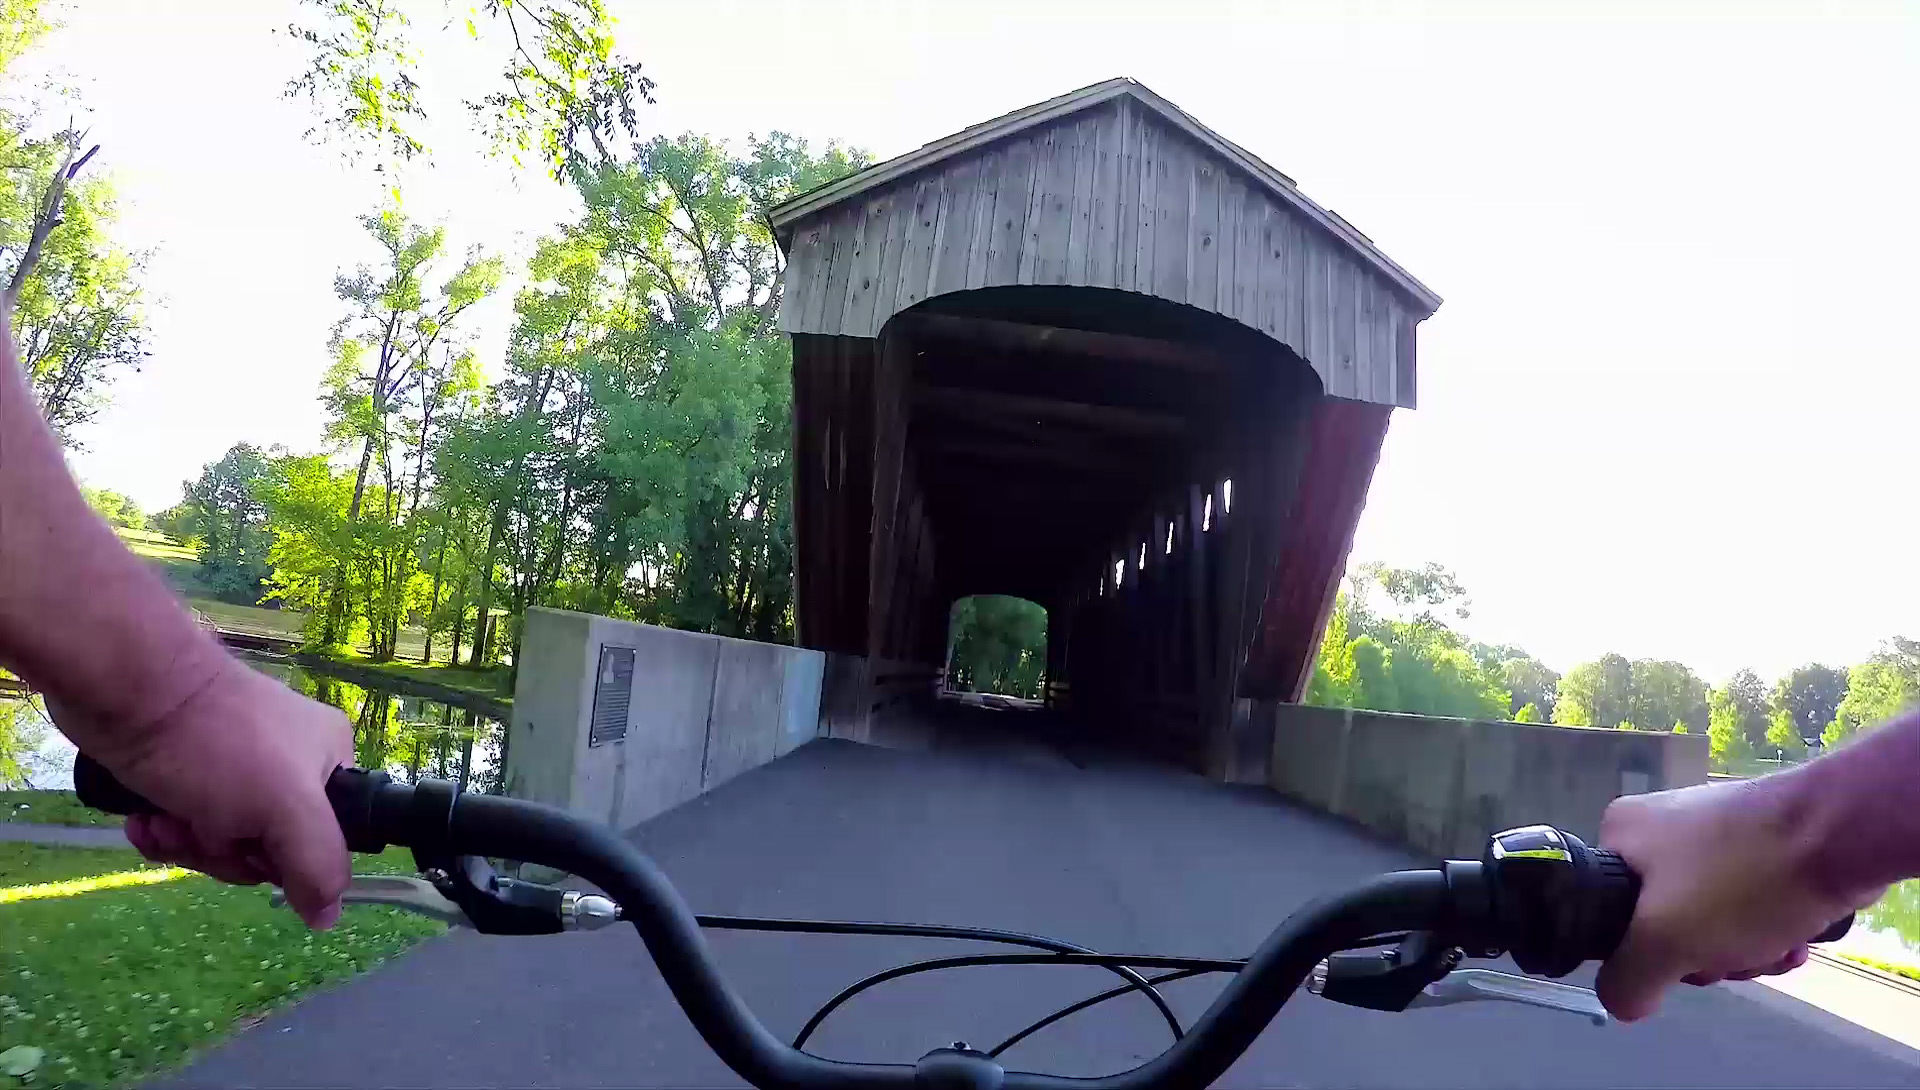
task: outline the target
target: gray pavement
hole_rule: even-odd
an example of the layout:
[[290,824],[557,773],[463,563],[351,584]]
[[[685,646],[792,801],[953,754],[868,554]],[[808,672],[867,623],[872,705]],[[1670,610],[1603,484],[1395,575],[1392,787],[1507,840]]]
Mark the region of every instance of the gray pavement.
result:
[[[966,923],[1035,931],[1109,950],[1212,956],[1244,956],[1289,910],[1368,875],[1422,861],[1268,795],[1114,757],[1065,759],[1043,747],[980,735],[918,754],[818,741],[635,830],[698,912]],[[281,1013],[209,1052],[170,1083],[198,1087],[736,1086],[740,1081],[709,1055],[671,1000],[631,931],[520,939],[453,934]],[[1676,993],[1660,1016],[1639,1025],[1597,1028],[1570,1016],[1508,1005],[1378,1014],[1298,996],[1223,1081],[1228,1086],[1602,1087],[1910,1087],[1920,1083],[1920,1057],[1783,996],[1724,986]],[[855,1001],[829,1021],[810,1047],[834,1058],[904,1062],[958,1038],[986,1046],[1063,1002],[1109,986],[1097,969],[975,968],[895,982]],[[790,1036],[818,1004],[861,975],[913,958],[958,952],[968,945],[932,940],[714,934],[711,942],[729,978],[776,1035]],[[1128,1068],[1166,1047],[1167,1028],[1138,1000],[1081,1013],[1008,1052],[1008,1066],[1088,1076]],[[1218,983],[1172,985],[1169,999],[1189,1017],[1204,1009]]]
[[116,826],[73,826],[6,822],[0,824],[0,842],[22,842],[72,847],[125,849],[131,847],[122,829]]

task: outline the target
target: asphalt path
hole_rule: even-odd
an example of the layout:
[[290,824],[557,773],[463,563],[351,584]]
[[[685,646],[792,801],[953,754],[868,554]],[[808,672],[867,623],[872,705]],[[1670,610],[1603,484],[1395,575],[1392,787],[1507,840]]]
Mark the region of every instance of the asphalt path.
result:
[[[697,912],[953,923],[1039,932],[1108,951],[1243,957],[1292,909],[1378,872],[1424,861],[1255,789],[1230,787],[1115,755],[1059,751],[1002,729],[958,730],[932,752],[898,752],[830,741],[816,742],[635,829],[633,838],[656,858]],[[265,1020],[203,1056],[167,1083],[198,1087],[740,1086],[688,1026],[628,928],[519,940],[454,933]],[[1910,1087],[1920,1084],[1920,1056],[1766,988],[1746,985],[1680,990],[1657,1017],[1638,1025],[1595,1027],[1571,1015],[1501,1004],[1384,1014],[1297,996],[1221,1084],[1230,1086],[1593,1087]],[[857,999],[827,1022],[809,1049],[834,1058],[904,1063],[958,1038],[985,1047],[1061,1004],[1109,987],[1113,978],[1091,968],[971,968],[898,981]],[[789,1037],[818,1005],[858,977],[908,960],[979,949],[941,940],[720,933],[709,936],[728,978],[775,1034]],[[1138,998],[1078,1014],[1009,1051],[1007,1066],[1082,1076],[1124,1070],[1160,1052],[1169,1030]],[[1219,978],[1168,986],[1170,1002],[1189,1018],[1205,1009]],[[1018,713],[979,711],[986,724],[1018,723]]]

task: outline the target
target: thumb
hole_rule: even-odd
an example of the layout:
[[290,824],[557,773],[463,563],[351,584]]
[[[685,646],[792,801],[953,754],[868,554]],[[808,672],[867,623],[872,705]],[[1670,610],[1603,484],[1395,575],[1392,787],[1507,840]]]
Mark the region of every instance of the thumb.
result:
[[261,837],[263,850],[279,872],[289,905],[312,928],[325,931],[339,918],[340,900],[350,879],[350,859],[334,812],[321,791],[303,791],[289,798]]
[[1678,959],[1671,947],[1642,931],[1630,930],[1628,936],[1611,958],[1604,963],[1596,976],[1595,991],[1605,1008],[1620,1022],[1634,1022],[1649,1016],[1657,1010],[1663,991],[1681,980],[1688,970]]

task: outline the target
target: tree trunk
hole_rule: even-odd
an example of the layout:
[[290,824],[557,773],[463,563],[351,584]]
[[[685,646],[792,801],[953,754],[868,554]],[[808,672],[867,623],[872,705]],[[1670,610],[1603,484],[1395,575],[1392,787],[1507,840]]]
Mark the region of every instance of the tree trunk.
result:
[[474,714],[470,711],[464,711],[463,716],[464,722],[463,726],[460,768],[457,782],[462,793],[467,789],[470,778],[475,727]]
[[433,581],[426,616],[424,645],[420,662],[424,665],[430,665],[434,630],[434,616],[438,607],[446,554],[448,547],[448,533],[443,527],[442,538],[436,557]]
[[487,659],[492,629],[488,615],[492,605],[493,585],[493,571],[498,544],[504,532],[508,514],[508,503],[503,499],[497,508],[491,526],[481,574],[481,592],[477,607],[473,652],[468,665],[482,667]]
[[[347,604],[345,599],[346,587],[347,563],[342,563],[336,572],[330,592],[323,626],[321,642],[328,647],[337,644],[341,637],[341,625],[346,620]],[[347,519],[348,548],[349,558],[353,548],[352,533],[362,505],[365,485],[373,453],[373,440],[370,436],[365,439]]]

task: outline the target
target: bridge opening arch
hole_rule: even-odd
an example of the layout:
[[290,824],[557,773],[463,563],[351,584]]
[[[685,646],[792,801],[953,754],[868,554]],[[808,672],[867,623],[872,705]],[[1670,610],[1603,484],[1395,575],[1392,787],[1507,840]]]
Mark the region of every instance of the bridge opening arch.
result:
[[975,594],[954,601],[949,612],[948,646],[942,688],[949,693],[975,693],[1003,697],[1036,704],[1044,699],[1047,683],[1047,610],[1037,602],[1009,595]]

